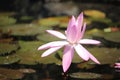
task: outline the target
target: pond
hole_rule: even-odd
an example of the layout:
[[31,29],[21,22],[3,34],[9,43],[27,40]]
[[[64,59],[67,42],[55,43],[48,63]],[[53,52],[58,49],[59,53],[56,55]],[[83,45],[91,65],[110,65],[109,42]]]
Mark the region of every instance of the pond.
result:
[[[100,4],[97,0],[96,2],[92,1],[74,1],[65,1],[59,0],[55,1],[47,0],[43,1],[35,0],[37,1],[27,0],[23,1],[17,0],[13,0],[16,2],[10,2],[6,4],[9,6],[8,10],[6,6],[1,9],[0,14],[0,80],[119,80],[120,78],[120,70],[119,68],[115,68],[115,63],[120,62],[120,20],[119,16],[120,12],[120,6],[118,5],[112,4],[112,1],[108,1],[108,3],[104,0]],[[87,24],[86,30],[84,36],[84,38],[99,40],[102,43],[99,45],[83,45],[86,49],[100,61],[100,64],[96,64],[92,61],[91,60],[87,61],[83,61],[75,52],[72,62],[68,71],[64,73],[62,67],[62,60],[63,48],[54,53],[50,55],[45,57],[41,57],[41,56],[44,51],[45,50],[42,50],[38,51],[38,47],[46,43],[53,41],[60,40],[60,39],[53,36],[47,33],[46,30],[50,30],[50,29],[59,31],[63,33],[67,28],[68,23],[71,18],[71,15],[74,15],[76,18],[82,11],[84,15],[84,20]],[[10,3],[15,4],[10,7]],[[120,1],[118,0],[118,2],[119,4],[120,2]],[[113,1],[113,2],[117,2],[117,1]]]

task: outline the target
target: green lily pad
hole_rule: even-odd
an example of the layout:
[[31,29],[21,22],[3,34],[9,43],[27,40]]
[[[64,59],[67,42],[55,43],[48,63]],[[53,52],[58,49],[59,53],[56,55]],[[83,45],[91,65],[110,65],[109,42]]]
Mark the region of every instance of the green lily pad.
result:
[[85,32],[85,36],[92,36],[90,37],[95,36],[100,36],[104,34],[105,33],[101,30],[94,28],[95,29],[88,30]]
[[94,18],[105,18],[106,16],[107,15],[103,12],[98,10],[84,10],[84,14],[87,16]]
[[34,24],[17,24],[12,26],[7,26],[3,28],[0,28],[2,30],[4,31],[2,32],[6,32],[11,31],[11,35],[18,36],[32,36],[45,32],[46,29],[51,29],[47,27],[42,27],[38,25]]
[[22,21],[28,21],[33,20],[33,17],[29,16],[21,16],[20,19]]
[[37,36],[37,39],[41,41],[48,42],[52,41],[56,41],[60,40],[60,39],[56,37],[51,35],[52,34],[47,33],[45,34],[41,34]]
[[54,53],[49,56],[42,58],[41,55],[44,51],[40,50],[42,51],[39,51],[37,50],[39,46],[41,46],[43,43],[39,41],[32,41],[28,42],[27,40],[27,42],[21,41],[19,43],[21,47],[21,49],[14,55],[19,56],[20,60],[19,64],[20,64],[35,65],[39,63],[41,64],[56,63],[60,61],[55,57],[55,53]]
[[117,32],[105,32],[101,34],[97,35],[99,34],[91,34],[94,36],[102,37],[106,39],[107,40],[113,41],[116,42],[120,42],[120,31],[115,31]]
[[0,56],[3,55],[9,54],[13,52],[18,50],[20,47],[18,44],[6,43],[0,43]]
[[45,18],[38,20],[38,23],[42,26],[52,27],[57,25],[57,27],[61,27],[66,28],[69,20],[71,18],[67,16],[60,16],[58,17],[53,17]]
[[119,50],[120,52],[120,50],[116,48],[86,48],[90,51],[88,52],[92,52],[90,53],[92,54],[99,60],[101,64],[112,64],[116,62],[119,58],[120,54]]
[[0,68],[0,75],[2,75],[8,78],[5,80],[7,80],[11,79],[9,80],[13,79],[11,80],[16,79],[20,79],[24,77],[24,74],[18,70],[8,69],[4,68]]
[[8,16],[0,16],[0,26],[4,26],[14,24],[16,23],[16,19]]
[[[96,18],[92,18],[88,17],[90,18],[85,18],[93,22],[100,22],[105,23],[109,25],[110,24],[112,24],[112,20],[108,18],[98,18],[100,19]],[[101,27],[102,27],[102,26],[101,25]]]
[[105,33],[103,36],[104,38],[111,41],[120,42],[120,31],[115,32]]
[[[95,57],[97,57],[95,58],[99,60],[98,61],[102,64],[112,64],[116,62],[118,59],[119,61],[120,51],[119,53],[120,50],[115,48],[102,48],[94,47],[92,48],[85,48]],[[74,52],[74,56],[72,62],[74,63],[78,63],[83,61],[76,52],[75,54]],[[62,56],[63,52],[62,51],[58,51],[58,54],[61,59],[62,59]],[[88,63],[91,64],[95,64],[92,60],[91,62],[91,58]]]
[[15,63],[20,61],[20,58],[17,56],[13,55],[10,55],[6,56],[0,56],[0,64],[2,65],[6,65]]
[[95,79],[99,79],[103,76],[100,74],[87,72],[77,72],[75,73],[71,73],[70,76],[71,78],[78,79],[83,79],[88,80]]

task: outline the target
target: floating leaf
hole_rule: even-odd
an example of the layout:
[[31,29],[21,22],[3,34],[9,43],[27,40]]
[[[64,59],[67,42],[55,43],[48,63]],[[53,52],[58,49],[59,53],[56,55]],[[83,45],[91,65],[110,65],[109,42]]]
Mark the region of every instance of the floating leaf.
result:
[[19,49],[20,46],[18,44],[6,43],[0,43],[0,55],[4,55],[9,54]]
[[89,36],[100,36],[104,34],[105,33],[101,30],[94,28],[95,29],[87,30],[85,34]]
[[70,77],[76,79],[83,79],[87,80],[90,79],[88,80],[95,79],[99,79],[103,76],[100,74],[87,72],[77,72],[75,73],[70,74]]
[[22,21],[29,21],[33,20],[33,17],[29,16],[21,16],[20,19]]
[[107,40],[113,41],[116,42],[120,42],[120,31],[115,31],[117,32],[105,32],[99,35],[93,34],[91,35],[95,36],[102,37],[106,39]]
[[18,70],[7,69],[5,68],[0,68],[0,75],[3,75],[9,79],[6,80],[13,79],[20,79],[24,77],[24,74]]
[[87,16],[94,18],[105,18],[106,16],[107,15],[103,12],[98,10],[84,10],[84,14]]
[[87,25],[90,25],[92,22],[92,20],[87,19],[89,18],[84,18],[84,23],[85,21]]
[[[98,59],[101,64],[112,64],[116,62],[120,57],[120,51],[119,53],[120,50],[116,48],[102,48],[94,47],[88,48],[89,47],[85,48],[95,57]],[[75,53],[72,61],[74,63],[78,63],[83,61],[79,56],[77,53]],[[64,52],[60,51],[58,53],[61,58],[62,58],[62,53]],[[91,58],[88,63],[91,64],[95,64],[92,60],[91,62]]]
[[114,63],[119,59],[120,55],[119,49],[113,48],[87,48],[100,62],[102,64],[110,64]]
[[14,24],[16,23],[16,19],[13,18],[8,16],[0,16],[0,26],[4,26]]
[[7,56],[1,56],[0,59],[0,64],[2,65],[6,65],[15,63],[20,61],[20,58],[17,56],[13,55],[9,55]]
[[[108,18],[89,18],[91,17],[87,18],[86,19],[93,22],[94,24],[94,22],[98,22],[105,23],[109,25],[112,23],[112,20]],[[101,25],[101,27],[102,27],[102,26]]]
[[41,26],[47,26],[51,27],[52,26],[56,26],[56,25],[60,27],[66,27],[70,18],[71,17],[65,16],[60,16],[58,17],[52,17],[40,19],[38,22]]
[[34,24],[17,24],[12,26],[7,26],[3,28],[0,28],[4,31],[2,32],[6,32],[11,31],[11,35],[22,36],[33,36],[37,34],[45,32],[46,29],[51,29],[47,27],[42,27],[38,25]]
[[47,33],[46,34],[42,34],[37,36],[37,39],[41,41],[47,42],[52,41],[60,40],[60,39],[53,36]]
[[34,65],[38,63],[42,64],[55,63],[59,62],[59,60],[55,57],[55,53],[47,57],[43,58],[42,59],[41,54],[45,51],[40,51],[42,50],[38,51],[38,47],[42,45],[43,43],[39,41],[32,41],[28,42],[27,40],[27,42],[21,41],[19,43],[21,47],[22,48],[18,51],[16,51],[18,52],[14,55],[19,56],[20,60],[21,59],[19,63],[20,64]]
[[114,32],[106,33],[103,35],[105,39],[117,42],[120,42],[120,31],[116,31],[118,32]]
[[38,23],[42,26],[50,26],[48,27],[54,26],[60,24],[58,23],[60,22],[53,19],[52,21],[52,18],[48,18],[46,19],[40,19]]

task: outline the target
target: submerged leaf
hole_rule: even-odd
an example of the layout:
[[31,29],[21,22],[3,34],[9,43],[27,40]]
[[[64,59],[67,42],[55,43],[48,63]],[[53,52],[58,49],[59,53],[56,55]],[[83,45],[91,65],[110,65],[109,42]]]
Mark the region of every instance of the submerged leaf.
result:
[[103,76],[100,74],[87,72],[76,72],[78,73],[74,73],[70,74],[70,77],[76,79],[86,79],[84,80],[88,79],[86,80],[90,79],[88,80],[93,79],[99,79]]
[[7,80],[11,79],[9,80],[13,79],[11,80],[16,79],[20,79],[24,77],[24,74],[18,70],[7,69],[5,68],[0,68],[0,75],[3,75],[8,78]]

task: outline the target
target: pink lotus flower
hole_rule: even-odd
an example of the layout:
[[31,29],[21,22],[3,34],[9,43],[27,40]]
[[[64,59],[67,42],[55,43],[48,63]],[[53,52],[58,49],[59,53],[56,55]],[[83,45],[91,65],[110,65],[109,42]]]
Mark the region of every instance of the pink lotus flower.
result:
[[115,67],[114,65],[115,68],[120,68],[120,63],[115,63]]
[[[63,40],[59,41],[56,41],[50,42],[39,47],[38,50],[40,50],[49,49],[43,53],[42,56],[43,57],[47,56],[63,47],[64,45],[63,58],[62,63],[63,67],[63,71],[66,72],[70,66],[71,64],[74,53],[75,50],[77,53],[83,60],[88,61],[90,59],[94,61],[95,63],[99,64],[99,61],[91,54],[80,44],[100,44],[100,41],[89,39],[82,39],[83,36],[86,28],[86,23],[84,23],[84,24],[83,23],[83,13],[82,13],[78,16],[77,21],[73,15],[68,24],[67,30],[65,32],[66,36],[60,32],[53,30],[47,30],[47,32]],[[82,26],[82,25],[82,24],[83,24],[84,25]]]

